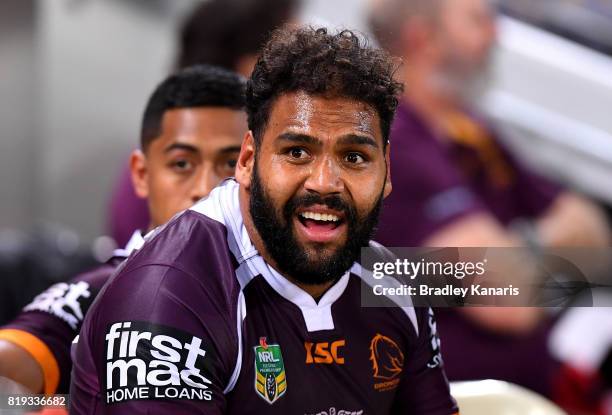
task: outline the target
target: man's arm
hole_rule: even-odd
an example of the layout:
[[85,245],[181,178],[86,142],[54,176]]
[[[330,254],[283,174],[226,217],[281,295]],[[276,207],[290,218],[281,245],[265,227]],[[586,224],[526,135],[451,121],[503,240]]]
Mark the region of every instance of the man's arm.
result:
[[[542,247],[570,247],[593,246],[608,246],[610,242],[610,229],[604,213],[598,206],[584,198],[572,192],[564,192],[558,196],[547,210],[534,221],[537,241]],[[505,228],[489,213],[481,211],[460,218],[439,229],[428,237],[424,242],[425,246],[443,247],[447,246],[460,247],[501,247],[524,246],[525,242],[518,233]]]
[[547,211],[536,220],[536,229],[541,245],[548,247],[584,247],[609,246],[611,241],[609,224],[605,214],[601,208],[587,199],[575,193],[567,191],[559,195]]
[[[452,246],[457,247],[516,247],[524,244],[518,234],[507,231],[494,217],[484,212],[479,212],[459,219],[436,232],[424,243],[425,246],[442,247]],[[480,326],[489,330],[505,333],[514,333],[519,334],[528,332],[538,325],[542,313],[538,308],[528,307],[515,307],[511,309],[503,307],[485,307],[471,308],[467,307],[460,311]]]
[[27,351],[21,347],[7,340],[0,339],[0,377],[8,378],[24,386],[32,393],[42,393],[44,382],[43,372],[39,364],[33,356]]
[[68,282],[55,284],[34,298],[13,321],[0,328],[0,376],[4,376],[24,385],[35,393],[67,393],[71,369],[70,348],[73,340],[79,332],[83,317],[97,293],[115,269],[114,265],[106,264],[86,273],[80,274]]
[[224,293],[219,283],[211,278],[205,285],[200,279],[171,266],[155,264],[123,269],[106,288],[86,318],[75,351],[71,391],[71,413],[86,414],[94,412],[94,408],[107,414],[189,413],[221,414],[225,407],[225,392],[237,363],[238,349],[236,306],[238,299],[231,297],[230,288]]
[[437,247],[515,247],[524,245],[519,235],[508,231],[490,214],[484,211],[479,211],[474,213],[460,218],[454,221],[430,235],[423,243],[424,246]]
[[458,407],[451,395],[449,385],[444,371],[440,347],[440,342],[437,332],[434,314],[432,308],[418,308],[417,313],[417,319],[419,328],[418,337],[410,350],[406,350],[406,358],[401,382],[397,391],[392,411],[393,414],[446,415],[458,414]]
[[[595,204],[571,192],[562,192],[552,204],[535,222],[535,226],[537,241],[544,247],[593,246],[608,246],[610,242],[610,233],[608,224],[604,214]],[[424,245],[438,247],[452,246],[467,247],[503,247],[522,246],[526,244],[517,233],[506,229],[491,215],[483,212],[479,212],[459,219],[434,233],[425,241]],[[503,307],[486,308],[467,308],[462,311],[471,319],[487,329],[503,332],[518,333],[528,332],[537,325],[542,312],[536,308],[513,308],[511,312]]]

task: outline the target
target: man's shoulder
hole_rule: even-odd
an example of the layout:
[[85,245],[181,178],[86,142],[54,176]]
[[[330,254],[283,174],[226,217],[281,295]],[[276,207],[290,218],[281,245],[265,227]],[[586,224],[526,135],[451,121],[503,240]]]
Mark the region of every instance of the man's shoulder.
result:
[[101,289],[102,287],[108,280],[121,264],[125,261],[125,257],[113,257],[107,262],[89,270],[81,273],[75,276],[66,283],[71,284],[76,284],[80,282],[86,282],[91,287],[97,290]]
[[183,273],[196,276],[202,273],[207,274],[214,270],[214,266],[224,266],[233,270],[233,257],[229,249],[227,239],[227,230],[225,225],[207,216],[192,210],[186,210],[155,231],[150,235],[142,248],[127,261],[122,273],[129,272],[145,266],[171,267]]
[[[77,399],[101,399],[107,403],[126,403],[126,409],[138,403],[128,402],[124,391],[151,389],[148,398],[153,398],[153,391],[168,399],[178,397],[170,393],[179,389],[206,402],[215,394],[220,396],[227,385],[236,365],[239,344],[238,321],[240,298],[240,288],[235,276],[235,264],[227,243],[227,231],[224,225],[197,212],[185,211],[148,237],[144,245],[127,260],[123,266],[105,287],[86,318],[76,350],[75,385],[79,385],[83,392]],[[161,371],[152,369],[161,363],[175,371],[172,384],[156,377]],[[138,382],[126,381],[128,369],[138,371]],[[131,333],[126,355],[120,348],[126,333]],[[97,398],[92,398],[101,390],[106,391]]]
[[50,332],[49,327],[61,321],[68,324],[72,330],[78,330],[85,314],[98,293],[122,261],[118,260],[109,262],[82,273],[65,282],[56,283],[40,293],[28,304],[24,308],[19,316],[11,323],[12,325],[28,327],[30,331]]
[[419,326],[420,322],[419,309],[415,307],[409,296],[400,296],[390,295],[388,291],[381,289],[389,284],[393,285],[393,279],[387,278],[382,280],[375,278],[370,265],[375,262],[394,262],[397,257],[393,252],[375,241],[370,241],[366,250],[362,251],[362,261],[355,263],[351,269],[351,281],[348,288],[348,294],[359,301],[359,306],[365,310],[370,319],[388,324],[404,327],[407,334],[419,336]]
[[169,223],[148,236],[144,245],[127,260],[105,287],[95,307],[95,314],[105,316],[103,320],[110,318],[122,318],[126,315],[135,316],[145,321],[151,313],[157,314],[161,313],[176,314],[176,307],[180,304],[180,309],[195,317],[206,314],[206,310],[211,304],[230,315],[235,308],[240,287],[235,275],[236,262],[229,249],[227,241],[227,231],[224,225],[197,212],[188,210],[175,217]]

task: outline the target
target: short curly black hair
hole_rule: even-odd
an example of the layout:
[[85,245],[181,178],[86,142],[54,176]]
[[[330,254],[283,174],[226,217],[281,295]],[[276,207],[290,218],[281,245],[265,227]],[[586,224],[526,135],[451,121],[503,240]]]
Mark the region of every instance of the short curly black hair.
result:
[[264,48],[250,78],[247,83],[246,104],[249,128],[253,133],[256,145],[259,146],[275,99],[285,93],[302,91],[308,94],[329,97],[343,97],[356,100],[370,105],[378,112],[385,146],[388,141],[390,128],[398,103],[398,99],[403,87],[393,77],[400,63],[393,59],[384,50],[368,47],[367,42],[350,30],[344,30],[334,34],[328,33],[327,29],[310,27],[292,28],[287,27],[276,30]]
[[245,98],[244,94],[245,80],[240,75],[225,69],[209,65],[195,65],[180,70],[169,76],[159,84],[149,99],[143,115],[141,129],[141,147],[143,151],[147,150],[150,143],[161,133],[162,121],[165,112],[176,109],[207,107],[222,107],[242,111],[245,106]]

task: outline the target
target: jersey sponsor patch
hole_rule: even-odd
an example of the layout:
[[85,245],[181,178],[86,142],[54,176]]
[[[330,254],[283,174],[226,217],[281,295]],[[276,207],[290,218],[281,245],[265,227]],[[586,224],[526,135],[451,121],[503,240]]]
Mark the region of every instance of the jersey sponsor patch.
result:
[[254,347],[255,359],[255,390],[260,397],[270,404],[272,404],[285,394],[287,387],[287,382],[283,359],[280,346],[277,344],[267,344],[266,337],[261,337],[259,345]]
[[59,283],[55,284],[34,298],[34,300],[22,309],[26,312],[31,311],[41,311],[49,313],[65,321],[74,331],[82,321],[84,316],[83,309],[87,309],[93,298],[90,286],[86,281],[80,281],[76,283]]
[[105,338],[106,349],[104,378],[106,403],[111,404],[131,400],[147,399],[166,400],[181,399],[211,401],[214,393],[210,390],[213,358],[211,351],[202,339],[175,328],[147,322],[124,321],[112,324],[108,329]]

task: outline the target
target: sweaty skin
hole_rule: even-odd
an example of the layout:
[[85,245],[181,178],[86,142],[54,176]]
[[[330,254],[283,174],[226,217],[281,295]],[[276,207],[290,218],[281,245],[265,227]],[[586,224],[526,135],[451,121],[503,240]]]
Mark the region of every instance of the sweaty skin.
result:
[[[275,201],[276,208],[279,212],[293,196],[313,193],[324,196],[336,194],[355,206],[359,218],[368,214],[373,208],[382,190],[385,197],[391,192],[388,157],[389,147],[384,148],[379,116],[374,109],[363,103],[341,98],[328,99],[297,92],[281,96],[272,107],[269,121],[258,150],[257,160],[260,177],[265,179],[263,184],[270,197]],[[274,266],[275,262],[266,251],[249,214],[249,189],[255,158],[255,145],[253,136],[249,131],[243,143],[236,174],[237,179],[241,185],[241,208],[249,234],[264,258]],[[332,230],[322,231],[307,229],[294,214],[293,229],[299,243],[311,258],[318,252],[331,253],[343,247],[347,239],[348,228],[345,223]],[[288,275],[289,279],[316,298],[326,291],[332,283],[308,286],[298,283]],[[322,206],[319,212],[341,215]]]

